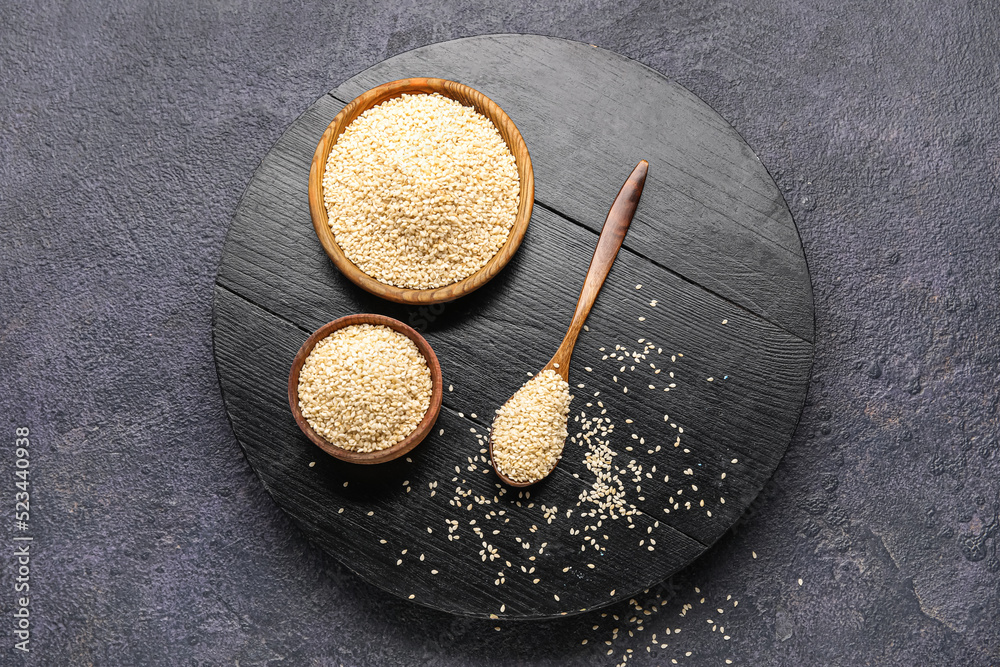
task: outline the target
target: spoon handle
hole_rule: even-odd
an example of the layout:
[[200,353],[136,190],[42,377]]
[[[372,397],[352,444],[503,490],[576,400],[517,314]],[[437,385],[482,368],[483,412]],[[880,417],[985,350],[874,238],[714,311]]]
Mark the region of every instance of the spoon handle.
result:
[[647,161],[641,160],[624,184],[612,205],[603,227],[570,325],[560,346],[546,368],[554,370],[568,380],[568,367],[577,338],[608,275],[631,223],[644,187],[648,166]]

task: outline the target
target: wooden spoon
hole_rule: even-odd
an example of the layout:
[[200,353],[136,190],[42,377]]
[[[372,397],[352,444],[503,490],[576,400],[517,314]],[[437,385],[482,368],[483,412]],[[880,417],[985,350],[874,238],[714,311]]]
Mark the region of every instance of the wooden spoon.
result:
[[[624,184],[612,205],[601,232],[572,320],[561,344],[549,363],[540,371],[553,370],[568,382],[570,361],[577,338],[608,275],[628,230],[642,193],[649,163],[643,159],[638,164]],[[493,457],[493,440],[491,436],[490,443],[490,460],[500,480],[512,487],[526,487],[539,481],[520,482],[510,479],[498,470]]]

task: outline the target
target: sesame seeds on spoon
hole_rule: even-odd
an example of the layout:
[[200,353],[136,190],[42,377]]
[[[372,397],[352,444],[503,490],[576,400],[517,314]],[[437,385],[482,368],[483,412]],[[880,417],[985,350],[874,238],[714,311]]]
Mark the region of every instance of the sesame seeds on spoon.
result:
[[493,466],[507,483],[516,486],[529,484],[545,477],[554,467],[560,456],[568,434],[567,423],[571,397],[568,382],[553,370],[545,370],[529,380],[497,412],[493,425],[491,443]]

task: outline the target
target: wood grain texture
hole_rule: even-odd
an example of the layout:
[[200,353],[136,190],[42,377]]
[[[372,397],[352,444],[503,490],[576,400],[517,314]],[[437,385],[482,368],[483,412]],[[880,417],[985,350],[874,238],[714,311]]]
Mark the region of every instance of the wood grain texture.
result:
[[784,199],[758,158],[735,129],[696,96],[654,71],[627,58],[582,43],[552,38],[541,40],[515,35],[489,35],[422,47],[385,60],[343,83],[331,93],[344,102],[377,84],[409,76],[435,75],[464,83],[489,94],[515,122],[530,149],[536,180],[536,202],[598,231],[600,223],[593,211],[604,211],[618,190],[608,169],[648,159],[652,166],[645,205],[625,246],[807,340],[813,339],[812,292],[800,240]]
[[[507,114],[487,96],[469,86],[438,78],[414,77],[377,85],[351,100],[332,120],[316,146],[310,170],[308,192],[313,225],[320,242],[333,262],[349,280],[372,294],[398,303],[424,305],[447,302],[468,294],[481,287],[503,269],[520,245],[531,216],[534,199],[534,180],[531,159],[523,138]],[[503,139],[514,158],[519,178],[519,201],[516,215],[506,242],[478,271],[455,283],[432,289],[412,289],[386,284],[366,274],[348,258],[338,244],[330,226],[323,194],[323,180],[330,151],[339,137],[358,116],[378,104],[403,95],[437,93],[471,107],[491,121]]]
[[[650,175],[633,225],[573,351],[570,380],[573,393],[571,435],[579,429],[577,418],[601,414],[613,422],[617,467],[642,466],[641,473],[627,480],[628,499],[642,510],[631,529],[626,521],[604,520],[598,529],[586,531],[578,496],[593,477],[584,464],[585,446],[569,442],[559,467],[524,499],[499,494],[498,482],[482,456],[492,412],[551,357],[572,314],[605,212],[625,171],[634,163],[594,152],[588,159],[598,166],[563,165],[562,183],[578,176],[562,199],[611,190],[598,206],[566,216],[543,206],[536,207],[521,249],[502,273],[476,293],[443,305],[417,306],[389,303],[355,287],[330,262],[312,230],[306,184],[316,141],[343,105],[326,95],[302,115],[262,161],[233,218],[218,278],[215,331],[216,357],[230,419],[249,460],[274,497],[318,544],[370,581],[394,593],[437,608],[464,614],[540,617],[600,606],[669,576],[718,539],[748,507],[783,455],[801,412],[812,359],[812,343],[780,324],[694,282],[674,267],[649,260],[669,257],[665,246],[685,229],[650,232],[656,220],[668,220],[657,170],[703,176],[697,160],[666,166],[667,156],[649,153]],[[323,456],[298,431],[287,407],[284,384],[294,353],[312,330],[335,318],[357,312],[381,313],[419,329],[437,353],[446,387],[438,426],[410,459],[386,463],[398,473],[368,472]],[[638,77],[654,99],[671,85],[630,61],[605,53],[623,80]],[[522,38],[519,49],[574,77],[579,64],[544,60],[566,44],[544,38]],[[736,202],[745,184],[719,178],[719,199]],[[473,59],[483,41],[438,45]],[[760,221],[756,207],[730,210],[749,229]],[[481,561],[484,540],[513,564]],[[453,502],[456,486],[491,503]],[[482,92],[503,99],[511,82],[504,78]],[[698,272],[712,273],[718,259],[697,253]],[[730,142],[716,118],[701,131]],[[448,541],[446,519],[460,520],[459,541]],[[758,234],[795,234],[794,226],[782,233],[771,219]],[[410,553],[433,555],[437,576]],[[811,320],[811,298],[798,301],[802,321]],[[542,521],[542,505],[560,510],[552,525]],[[503,507],[508,523],[499,528],[489,513]],[[646,359],[633,360],[627,355],[653,342]],[[788,295],[807,288],[786,275]],[[603,550],[583,541],[584,536],[597,538]],[[506,583],[496,586],[499,571],[506,571]],[[529,139],[537,173],[540,160]],[[474,529],[501,531],[477,536]],[[524,550],[516,536],[532,544]]]
[[[412,328],[396,319],[376,314],[353,314],[336,319],[318,328],[302,345],[293,360],[287,381],[287,395],[289,408],[296,423],[306,437],[328,454],[348,463],[368,465],[386,463],[408,453],[425,439],[433,427],[441,408],[443,388],[440,366],[434,351],[423,337]],[[384,449],[366,452],[348,450],[331,443],[314,430],[301,412],[298,392],[300,373],[305,361],[318,343],[339,329],[358,324],[368,324],[388,327],[408,337],[417,347],[427,364],[431,379],[431,393],[430,402],[424,416],[411,433],[393,445]]]

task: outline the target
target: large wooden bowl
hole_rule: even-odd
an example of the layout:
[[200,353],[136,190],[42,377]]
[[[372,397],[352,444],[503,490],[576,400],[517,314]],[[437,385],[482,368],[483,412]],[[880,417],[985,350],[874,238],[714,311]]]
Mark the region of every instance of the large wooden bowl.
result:
[[[311,441],[332,456],[347,462],[361,464],[375,464],[390,461],[406,454],[423,441],[431,430],[439,414],[443,396],[443,384],[441,370],[437,357],[428,343],[418,332],[396,319],[376,314],[357,314],[340,318],[324,325],[317,330],[305,341],[295,357],[288,378],[288,401],[293,416],[300,429]],[[430,370],[432,385],[430,404],[423,418],[412,433],[391,447],[373,452],[356,452],[339,447],[326,440],[312,428],[300,410],[298,393],[299,375],[305,361],[317,343],[339,329],[352,325],[365,324],[384,325],[410,338],[424,357]]]
[[[481,93],[463,84],[437,78],[410,78],[391,82],[371,89],[356,98],[341,110],[325,131],[315,151],[311,166],[308,191],[313,225],[321,243],[327,254],[342,273],[362,289],[393,302],[418,305],[434,304],[454,300],[479,288],[499,273],[512,257],[522,242],[533,209],[534,187],[533,172],[529,153],[521,135],[514,124],[498,105]],[[350,123],[365,111],[385,101],[402,94],[437,93],[471,107],[492,121],[514,156],[520,181],[518,210],[508,240],[481,269],[460,281],[439,288],[423,289],[409,289],[386,284],[361,271],[344,253],[338,244],[330,227],[323,195],[323,179],[330,150]]]

